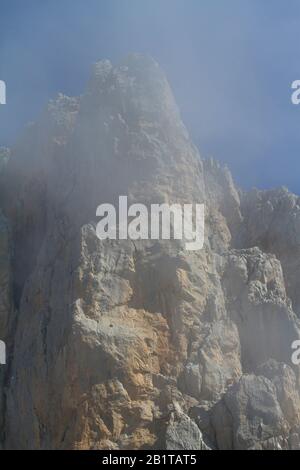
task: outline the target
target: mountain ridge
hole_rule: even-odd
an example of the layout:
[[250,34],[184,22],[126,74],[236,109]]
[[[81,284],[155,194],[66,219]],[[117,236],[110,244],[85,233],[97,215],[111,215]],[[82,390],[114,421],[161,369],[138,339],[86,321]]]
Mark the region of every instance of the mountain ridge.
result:
[[[297,287],[300,264],[297,260],[300,244],[300,206],[298,197],[284,190],[242,192],[236,188],[229,170],[212,160],[203,160],[183,124],[167,79],[154,60],[134,54],[115,67],[108,61],[100,61],[95,65],[85,93],[77,99],[60,95],[51,102],[39,121],[31,126],[13,148],[2,178],[3,229],[0,233],[0,285],[2,296],[0,338],[7,342],[9,364],[1,370],[1,443],[5,449],[242,449],[280,449],[300,448],[300,418],[299,369],[291,361],[291,343],[300,337],[300,300]],[[96,207],[101,203],[115,203],[119,195],[127,195],[130,203],[205,203],[205,248],[197,252],[186,252],[178,240],[98,240],[95,231]]]

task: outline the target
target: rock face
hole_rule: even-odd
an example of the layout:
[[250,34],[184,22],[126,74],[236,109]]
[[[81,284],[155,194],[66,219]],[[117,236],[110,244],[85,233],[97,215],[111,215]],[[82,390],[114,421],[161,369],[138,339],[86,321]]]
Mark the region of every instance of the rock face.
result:
[[[2,180],[0,230],[0,333],[7,343],[9,362],[1,372],[0,426],[2,447],[8,449],[287,449],[300,447],[299,369],[291,362],[291,344],[300,337],[298,278],[300,267],[298,258],[300,211],[299,198],[283,190],[243,193],[237,190],[228,171],[212,160],[202,161],[183,124],[164,74],[152,59],[133,54],[116,68],[108,60],[96,63],[86,90],[79,99],[62,96],[51,102],[37,124],[31,125],[13,149]],[[205,203],[205,244],[201,251],[187,251],[180,240],[99,240],[96,235],[96,207],[102,203],[117,203],[119,195],[127,195],[129,203]]]

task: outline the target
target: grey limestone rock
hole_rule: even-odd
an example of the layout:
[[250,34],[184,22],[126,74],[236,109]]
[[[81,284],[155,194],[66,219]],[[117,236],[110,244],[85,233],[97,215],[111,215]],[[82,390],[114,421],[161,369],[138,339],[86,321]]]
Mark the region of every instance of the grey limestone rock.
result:
[[[95,64],[87,88],[79,99],[61,95],[51,101],[39,120],[28,127],[24,135],[10,151],[1,185],[0,250],[0,331],[9,344],[9,360],[1,379],[1,445],[7,449],[155,449],[162,445],[167,449],[276,449],[299,448],[300,411],[299,392],[299,370],[291,361],[291,343],[299,337],[299,198],[284,190],[243,192],[236,188],[229,171],[212,160],[204,161],[191,141],[181,118],[165,75],[153,59],[134,54],[115,67],[108,60]],[[99,240],[96,235],[96,207],[103,202],[117,204],[119,195],[128,195],[128,203],[205,203],[205,241],[203,250],[187,251],[179,240]]]

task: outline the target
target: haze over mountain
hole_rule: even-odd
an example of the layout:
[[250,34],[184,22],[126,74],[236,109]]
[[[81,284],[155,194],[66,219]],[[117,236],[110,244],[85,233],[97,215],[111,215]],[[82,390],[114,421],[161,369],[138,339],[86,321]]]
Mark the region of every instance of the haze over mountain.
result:
[[1,0],[0,15],[0,79],[7,81],[7,106],[0,106],[0,145],[10,146],[28,122],[36,119],[42,107],[60,91],[68,95],[80,95],[88,78],[90,64],[102,57],[108,57],[116,63],[131,51],[149,54],[159,62],[172,84],[182,115],[194,142],[205,158],[213,157],[229,166],[238,184],[245,188],[257,187],[262,189],[283,186],[300,195],[299,174],[300,135],[298,131],[300,107],[291,104],[291,83],[300,78],[297,46],[299,38],[300,4],[298,0],[263,2],[259,0],[202,1],[196,0],[88,0],[42,0]]
[[[300,273],[300,199],[284,189],[245,192],[236,188],[229,171],[213,160],[202,160],[183,123],[165,75],[153,59],[134,53],[114,67],[107,59],[96,63],[85,90],[79,98],[60,95],[49,104],[39,120],[31,126],[9,151],[2,148],[0,250],[0,337],[7,342],[8,365],[1,369],[1,444],[4,449],[158,449],[296,449],[300,447],[299,368],[291,363],[292,342],[300,338],[300,298],[297,286]],[[96,207],[103,202],[115,203],[120,194],[127,195],[131,203],[205,203],[205,249],[188,252],[180,240],[98,240],[95,231]]]

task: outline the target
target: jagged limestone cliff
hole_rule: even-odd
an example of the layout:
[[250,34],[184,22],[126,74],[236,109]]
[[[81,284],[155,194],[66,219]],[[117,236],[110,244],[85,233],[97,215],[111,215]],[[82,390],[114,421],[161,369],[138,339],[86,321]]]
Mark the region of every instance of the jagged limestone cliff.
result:
[[[291,343],[300,337],[298,278],[300,199],[284,190],[243,193],[236,189],[229,172],[213,161],[202,161],[183,124],[164,74],[152,59],[133,54],[117,67],[105,60],[96,64],[86,90],[79,99],[60,96],[50,104],[37,123],[31,126],[14,147],[2,181],[1,202],[5,216],[0,226],[1,336],[7,340],[9,361],[2,374],[1,416],[2,446],[6,449],[129,449],[152,448],[179,449],[300,448],[299,369],[291,363]],[[130,203],[206,203],[205,244],[201,251],[187,251],[179,240],[162,241],[98,240],[95,231],[96,206],[104,202],[116,203],[119,195],[127,195]]]

